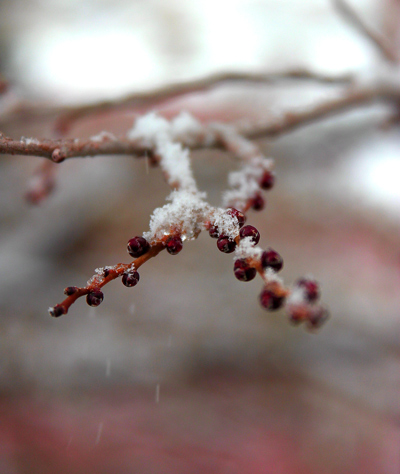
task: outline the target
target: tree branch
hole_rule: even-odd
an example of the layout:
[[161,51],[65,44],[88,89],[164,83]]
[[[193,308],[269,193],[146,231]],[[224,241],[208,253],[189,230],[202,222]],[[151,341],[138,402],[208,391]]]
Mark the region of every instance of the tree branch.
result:
[[[217,249],[225,254],[235,252],[234,276],[241,281],[250,281],[259,273],[265,285],[260,296],[260,303],[267,310],[274,310],[286,306],[291,321],[296,323],[305,322],[309,328],[319,328],[328,317],[325,308],[318,303],[319,292],[317,283],[302,279],[291,289],[285,287],[282,281],[276,274],[282,267],[283,261],[277,253],[271,249],[264,251],[256,246],[261,238],[258,230],[250,225],[244,226],[246,218],[244,211],[251,207],[260,210],[259,198],[261,190],[269,190],[273,185],[272,160],[264,157],[260,149],[227,125],[218,123],[204,126],[187,114],[183,113],[169,121],[151,112],[138,119],[126,136],[139,147],[149,149],[155,156],[169,185],[173,190],[168,199],[169,203],[155,210],[150,220],[150,231],[128,240],[127,251],[135,259],[130,263],[122,263],[97,269],[85,287],[67,287],[64,291],[67,297],[60,303],[48,309],[51,316],[58,317],[67,313],[71,305],[79,298],[86,295],[89,306],[98,306],[105,299],[101,288],[114,279],[122,276],[122,283],[128,287],[136,286],[140,278],[137,268],[165,249],[173,256],[182,250],[184,241],[196,239],[202,230],[206,230],[212,238],[217,238]],[[199,192],[190,164],[189,150],[183,148],[182,144],[208,143],[213,140],[233,153],[243,162],[241,169],[231,173],[228,180],[231,188],[226,194],[224,208],[214,207],[205,201],[205,194]],[[94,139],[116,141],[108,134],[103,133]],[[231,202],[240,206],[233,209]],[[255,195],[257,199],[256,206],[254,200]],[[315,289],[310,293],[309,287]],[[30,144],[39,147],[38,143]]]
[[[298,111],[290,111],[277,118],[269,119],[262,123],[255,123],[241,124],[233,127],[237,133],[252,139],[257,138],[278,136],[318,120],[361,106],[371,104],[377,101],[388,101],[396,104],[400,99],[400,90],[396,88],[382,85],[372,87],[350,87],[340,96],[313,105]],[[139,157],[147,154],[151,156],[154,150],[150,147],[144,146],[142,142],[124,137],[117,138],[110,134],[104,134],[87,140],[73,139],[42,140],[28,139],[15,140],[0,134],[0,154],[24,155],[48,158],[55,162],[60,162],[65,159],[77,157],[91,157],[101,155],[130,155]],[[183,142],[183,144],[192,149],[209,148],[225,148],[221,135],[212,125],[203,125],[202,132],[191,139],[190,143]]]
[[298,111],[290,111],[286,113],[280,118],[273,119],[260,124],[242,125],[242,132],[249,138],[254,138],[273,137],[288,133],[298,128],[322,119],[348,111],[361,106],[369,105],[377,101],[397,101],[400,97],[400,91],[388,89],[384,87],[364,88],[360,87],[349,89],[341,96],[330,99]]
[[47,158],[57,163],[61,162],[68,158],[81,157],[90,157],[102,155],[124,155],[143,156],[146,152],[151,153],[146,148],[139,146],[137,142],[123,138],[118,139],[114,138],[105,138],[101,141],[94,139],[85,140],[75,139],[45,139],[41,140],[35,139],[27,139],[15,140],[0,134],[0,153],[4,154],[32,156]]
[[398,59],[391,45],[386,37],[373,29],[362,20],[353,8],[349,6],[345,0],[332,0],[338,12],[357,30],[371,42],[375,45],[375,46],[388,61],[392,63],[396,63]]

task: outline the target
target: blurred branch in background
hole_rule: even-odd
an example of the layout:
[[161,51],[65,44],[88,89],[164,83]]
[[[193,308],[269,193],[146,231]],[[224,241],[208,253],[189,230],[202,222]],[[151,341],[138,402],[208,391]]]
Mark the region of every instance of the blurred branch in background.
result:
[[150,91],[133,93],[116,100],[103,101],[83,106],[52,107],[45,104],[28,104],[23,102],[15,104],[0,117],[0,123],[16,120],[58,116],[55,126],[56,130],[62,133],[66,133],[73,123],[78,119],[95,114],[102,114],[108,111],[123,109],[145,110],[151,107],[155,107],[179,97],[197,92],[204,92],[218,85],[236,83],[243,84],[255,84],[272,83],[292,79],[307,80],[331,84],[342,84],[351,83],[353,78],[349,74],[336,77],[299,69],[280,73],[244,73],[237,72],[217,73],[207,77],[168,85]]
[[0,95],[5,93],[6,92],[8,88],[8,84],[4,77],[0,74]]
[[348,21],[364,36],[378,49],[385,59],[393,63],[397,63],[399,59],[395,52],[394,45],[389,42],[388,38],[366,24],[352,7],[344,0],[332,0],[339,13]]

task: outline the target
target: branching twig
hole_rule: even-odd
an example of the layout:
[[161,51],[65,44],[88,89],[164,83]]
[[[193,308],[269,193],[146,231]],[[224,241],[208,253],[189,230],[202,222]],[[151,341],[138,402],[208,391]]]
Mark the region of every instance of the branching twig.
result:
[[33,174],[28,183],[28,189],[25,194],[25,198],[31,203],[36,205],[39,204],[48,197],[50,193],[54,190],[55,186],[55,177],[57,166],[56,168],[55,164],[47,160],[43,160],[43,161],[38,167]]
[[333,0],[334,4],[338,11],[347,20],[365,37],[376,46],[383,56],[392,63],[396,63],[398,59],[391,45],[386,37],[373,29],[362,20],[353,8],[349,6],[345,0]]
[[90,279],[85,287],[68,287],[63,291],[67,296],[63,302],[49,309],[50,314],[55,317],[57,317],[67,313],[69,308],[77,299],[81,297],[97,291],[111,281],[121,276],[126,272],[136,270],[147,261],[158,254],[158,253],[166,247],[160,243],[151,247],[147,253],[139,257],[132,262],[126,264],[120,263],[113,266],[105,267],[97,270],[96,274]]
[[[155,210],[151,218],[149,231],[128,241],[128,252],[134,259],[131,263],[119,264],[98,269],[85,287],[68,287],[64,290],[67,297],[62,303],[48,309],[51,315],[57,317],[67,313],[70,307],[78,298],[86,295],[89,306],[98,306],[105,298],[100,288],[120,276],[124,285],[129,287],[137,285],[140,278],[137,268],[164,249],[174,256],[181,251],[185,240],[194,240],[202,230],[207,230],[212,238],[217,238],[217,248],[225,254],[235,252],[235,277],[242,281],[252,280],[258,272],[263,279],[264,287],[260,297],[261,306],[272,311],[285,305],[294,324],[305,321],[310,328],[319,327],[327,318],[327,311],[317,303],[319,294],[317,284],[306,280],[292,289],[286,288],[276,273],[282,268],[283,262],[280,256],[271,249],[264,251],[256,246],[260,238],[258,230],[252,226],[244,226],[246,210],[250,208],[261,209],[257,199],[262,189],[269,189],[273,186],[272,161],[263,157],[260,149],[227,125],[213,124],[206,128],[187,114],[182,114],[169,122],[153,113],[138,119],[127,135],[138,148],[149,150],[159,164],[169,185],[174,190],[169,198],[170,203]],[[231,173],[229,183],[232,189],[226,193],[225,206],[233,202],[238,208],[217,208],[204,201],[205,194],[199,192],[191,169],[188,150],[183,148],[182,143],[193,145],[202,141],[207,143],[210,139],[218,142],[244,162],[241,171]]]

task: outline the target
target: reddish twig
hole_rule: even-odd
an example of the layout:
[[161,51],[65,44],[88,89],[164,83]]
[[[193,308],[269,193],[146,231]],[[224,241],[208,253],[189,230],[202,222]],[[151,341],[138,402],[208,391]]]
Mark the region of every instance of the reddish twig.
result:
[[85,287],[68,287],[63,291],[67,296],[62,303],[58,304],[53,307],[49,308],[49,313],[55,318],[67,313],[71,305],[80,297],[93,293],[101,288],[111,281],[121,276],[126,272],[136,270],[142,266],[145,262],[154,257],[166,247],[162,243],[158,243],[153,245],[147,253],[137,258],[130,263],[121,263],[111,266],[98,269],[97,273],[90,279]]
[[55,178],[56,168],[55,164],[47,160],[43,160],[43,161],[40,165],[35,171],[28,183],[28,189],[24,197],[31,203],[36,205],[40,203],[49,196],[50,193],[54,190],[55,186]]
[[[79,297],[86,296],[89,306],[98,306],[105,298],[100,288],[120,276],[127,287],[135,286],[140,280],[138,268],[165,248],[169,254],[176,255],[182,250],[184,241],[196,239],[202,230],[207,230],[212,238],[217,238],[217,249],[225,253],[235,252],[235,276],[241,281],[250,281],[259,273],[265,283],[259,302],[266,310],[275,310],[286,305],[292,321],[298,323],[305,320],[310,328],[319,327],[327,317],[326,311],[317,303],[317,289],[311,294],[308,289],[293,287],[293,291],[285,287],[276,273],[282,268],[283,262],[279,255],[271,249],[264,251],[256,246],[260,238],[258,230],[250,225],[244,226],[246,215],[240,209],[261,209],[259,202],[262,189],[267,190],[273,186],[272,160],[263,157],[260,149],[227,125],[213,124],[206,128],[187,114],[181,114],[169,122],[155,114],[149,114],[137,120],[134,126],[126,136],[140,149],[148,149],[156,159],[170,187],[174,190],[169,198],[170,203],[155,210],[151,218],[149,231],[128,241],[128,253],[134,258],[133,262],[100,268],[84,287],[67,287],[64,292],[67,296],[63,302],[49,309],[50,315],[57,317],[67,313],[70,307]],[[216,141],[243,161],[242,169],[229,175],[230,190],[225,193],[225,207],[234,203],[237,208],[215,208],[205,201],[205,195],[199,192],[191,170],[188,149],[183,148],[182,143],[194,145],[212,140]],[[114,139],[103,134],[95,140]],[[307,282],[307,288],[313,283]]]
[[4,154],[32,156],[47,158],[58,164],[68,158],[83,157],[91,157],[101,155],[128,155],[141,156],[150,150],[140,147],[134,142],[130,141],[125,138],[115,139],[106,138],[100,141],[93,139],[86,140],[74,139],[42,139],[44,140],[22,138],[21,140],[15,140],[0,134],[0,153]]

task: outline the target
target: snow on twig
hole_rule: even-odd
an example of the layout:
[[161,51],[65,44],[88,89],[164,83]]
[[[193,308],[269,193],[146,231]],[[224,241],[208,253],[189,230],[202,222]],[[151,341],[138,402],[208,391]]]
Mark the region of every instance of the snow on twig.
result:
[[[307,294],[303,291],[304,299],[291,298],[292,290],[284,286],[283,281],[277,274],[280,268],[271,258],[271,250],[265,251],[258,247],[259,233],[252,225],[244,226],[246,212],[252,205],[255,192],[260,193],[262,189],[270,189],[273,185],[272,160],[263,156],[261,149],[226,125],[216,124],[205,127],[188,114],[181,114],[169,121],[153,112],[137,119],[132,129],[127,132],[126,139],[135,145],[137,150],[145,150],[152,153],[172,191],[167,198],[167,204],[155,210],[150,219],[149,231],[128,241],[128,252],[134,259],[129,263],[122,263],[97,269],[85,287],[66,287],[64,301],[49,309],[50,315],[57,317],[67,313],[70,307],[79,297],[85,296],[89,306],[97,306],[102,303],[104,295],[101,289],[112,280],[121,277],[124,285],[129,287],[136,286],[140,278],[138,270],[144,263],[165,249],[172,255],[178,254],[186,241],[196,239],[201,231],[209,231],[211,237],[217,238],[217,248],[224,253],[235,252],[234,274],[240,281],[248,281],[259,273],[265,285],[259,299],[261,304],[266,310],[273,310],[286,306],[289,310],[289,317],[296,323],[304,321],[312,328],[319,327],[326,318],[326,311],[314,300],[307,301]],[[241,169],[229,175],[230,189],[224,194],[224,207],[215,207],[207,202],[205,193],[199,191],[191,169],[189,145],[217,142],[228,151],[234,153],[242,163]],[[114,138],[104,133],[90,142],[100,145],[106,142],[115,142]],[[228,205],[233,201],[239,205],[235,207]],[[39,146],[31,139],[30,146]],[[290,300],[290,308],[285,302]]]

